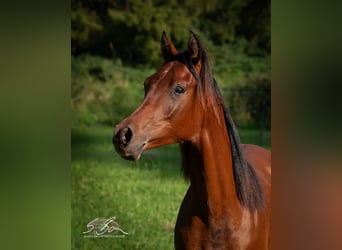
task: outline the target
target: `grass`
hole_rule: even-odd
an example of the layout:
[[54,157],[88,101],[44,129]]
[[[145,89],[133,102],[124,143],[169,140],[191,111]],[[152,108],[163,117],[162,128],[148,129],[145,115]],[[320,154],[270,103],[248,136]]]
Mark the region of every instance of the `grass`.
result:
[[[114,151],[111,142],[112,128],[94,128],[87,130],[79,130],[73,131],[72,144],[72,163],[71,167],[72,175],[72,249],[173,249],[173,229],[178,209],[188,185],[181,176],[177,145],[173,145],[147,152],[139,162],[131,162],[121,159]],[[86,231],[86,224],[97,217],[108,218],[115,215],[116,221],[124,231],[129,233],[125,238],[84,238],[82,232]]]
[[[166,146],[146,152],[138,162],[131,162],[121,159],[114,151],[111,141],[113,129],[106,127],[94,127],[85,129],[72,129],[72,138],[71,190],[72,198],[72,249],[144,249],[149,250],[158,249],[173,249],[173,232],[179,207],[186,191],[188,184],[184,179],[180,170],[180,162],[178,148],[176,144]],[[87,230],[86,225],[95,218],[108,218],[116,216],[116,221],[124,231],[128,232],[128,236],[115,238],[85,238],[82,233]],[[259,130],[240,130],[242,142],[258,143]],[[270,135],[268,130],[264,135],[267,141]],[[266,148],[271,144],[266,143]]]

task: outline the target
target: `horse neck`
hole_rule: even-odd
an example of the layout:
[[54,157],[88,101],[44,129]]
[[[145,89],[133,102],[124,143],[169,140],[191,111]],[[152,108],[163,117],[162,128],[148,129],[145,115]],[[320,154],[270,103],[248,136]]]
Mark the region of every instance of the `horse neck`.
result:
[[233,166],[230,142],[224,119],[223,111],[220,107],[218,120],[214,112],[208,112],[204,119],[202,129],[199,135],[192,140],[181,144],[181,148],[183,160],[183,168],[190,179],[191,185],[190,189],[192,202],[195,203],[193,207],[200,209],[203,216],[210,216],[219,218],[222,216],[228,216],[240,210],[240,204],[237,197],[233,173]]

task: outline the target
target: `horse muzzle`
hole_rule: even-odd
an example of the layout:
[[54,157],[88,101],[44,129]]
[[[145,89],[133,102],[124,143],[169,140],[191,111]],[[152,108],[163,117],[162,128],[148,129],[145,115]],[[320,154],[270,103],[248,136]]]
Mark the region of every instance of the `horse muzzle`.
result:
[[118,130],[113,137],[112,141],[115,148],[115,149],[120,156],[127,160],[135,161],[139,160],[141,155],[144,150],[145,143],[141,143],[137,142],[132,143],[133,132],[131,128],[127,127],[125,127]]

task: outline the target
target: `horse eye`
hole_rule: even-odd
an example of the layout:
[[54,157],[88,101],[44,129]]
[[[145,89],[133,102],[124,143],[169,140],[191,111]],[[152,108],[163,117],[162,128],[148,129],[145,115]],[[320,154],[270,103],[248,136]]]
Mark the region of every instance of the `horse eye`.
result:
[[174,89],[174,93],[178,95],[182,95],[185,91],[185,89],[181,86],[177,85]]

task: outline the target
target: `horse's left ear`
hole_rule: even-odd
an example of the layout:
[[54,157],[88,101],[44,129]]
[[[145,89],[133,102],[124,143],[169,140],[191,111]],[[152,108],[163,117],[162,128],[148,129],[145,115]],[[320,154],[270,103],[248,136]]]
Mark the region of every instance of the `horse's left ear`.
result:
[[198,39],[196,35],[190,30],[190,36],[188,42],[188,51],[192,60],[193,63],[196,64],[199,62],[201,52]]

